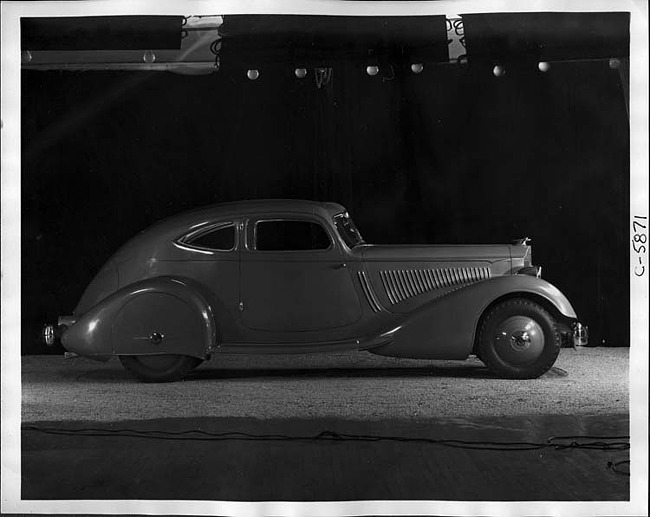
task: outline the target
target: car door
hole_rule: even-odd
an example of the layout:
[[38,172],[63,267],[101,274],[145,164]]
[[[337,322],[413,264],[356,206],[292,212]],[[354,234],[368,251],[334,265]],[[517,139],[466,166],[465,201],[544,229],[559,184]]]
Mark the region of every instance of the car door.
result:
[[239,274],[240,268],[239,257],[243,239],[242,233],[243,221],[235,216],[212,221],[208,220],[197,225],[175,241],[168,255],[157,260],[149,261],[151,276],[170,276],[190,279],[196,282],[197,287],[204,291],[204,295],[209,294],[208,298],[223,341],[229,342],[237,339],[239,334],[238,322],[239,312]]
[[345,254],[327,223],[315,215],[274,214],[250,218],[246,225],[247,242],[241,254],[240,273],[241,316],[243,324],[250,329],[272,333],[295,333],[339,328],[356,322],[361,316],[361,306],[347,266]]

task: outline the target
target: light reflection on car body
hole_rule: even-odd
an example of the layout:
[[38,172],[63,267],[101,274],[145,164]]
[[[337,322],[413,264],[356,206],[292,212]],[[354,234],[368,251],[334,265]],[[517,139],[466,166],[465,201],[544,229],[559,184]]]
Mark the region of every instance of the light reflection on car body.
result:
[[[48,342],[57,334],[68,351],[103,361],[115,355],[141,380],[164,381],[181,379],[192,367],[218,353],[294,353],[363,350],[387,356],[431,359],[464,359],[476,353],[496,375],[517,378],[538,377],[551,367],[563,341],[571,343],[575,336],[585,342],[585,332],[567,298],[555,287],[539,277],[540,269],[531,263],[531,249],[525,238],[512,245],[366,245],[346,209],[339,204],[292,200],[260,200],[213,205],[166,219],[135,236],[111,257],[85,291],[72,315],[59,318],[59,329],[47,328]],[[533,322],[543,337],[527,341],[513,323],[515,317],[524,325]],[[495,333],[507,332],[506,339],[495,339]]]

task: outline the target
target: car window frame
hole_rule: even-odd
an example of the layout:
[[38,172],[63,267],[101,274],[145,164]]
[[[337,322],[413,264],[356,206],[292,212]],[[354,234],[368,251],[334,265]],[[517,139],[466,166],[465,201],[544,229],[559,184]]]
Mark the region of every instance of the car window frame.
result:
[[[177,238],[173,241],[176,246],[184,250],[203,253],[216,254],[220,254],[231,253],[237,251],[239,242],[239,238],[240,222],[232,220],[228,221],[220,221],[208,223],[198,228],[193,229]],[[234,230],[234,237],[233,248],[226,250],[222,250],[194,245],[186,241],[191,239],[200,237],[202,235],[232,226]]]
[[[348,211],[345,211],[334,214],[332,217],[332,222],[333,228],[336,232],[337,236],[349,251],[350,250],[367,244],[365,240],[361,235],[354,221],[350,216]],[[339,229],[336,220],[337,217],[342,217],[347,218],[351,220],[356,232],[360,239],[359,243],[353,246],[349,245]]]
[[[319,217],[311,215],[301,214],[290,215],[278,214],[269,214],[267,215],[259,215],[248,219],[246,226],[247,228],[245,245],[247,250],[253,253],[268,254],[280,253],[285,254],[308,253],[312,254],[325,253],[329,253],[337,249],[336,244],[338,242],[330,230],[326,221]],[[287,221],[308,222],[317,224],[323,229],[329,240],[329,248],[321,249],[283,250],[258,250],[256,245],[257,243],[257,225],[261,222],[280,222]]]

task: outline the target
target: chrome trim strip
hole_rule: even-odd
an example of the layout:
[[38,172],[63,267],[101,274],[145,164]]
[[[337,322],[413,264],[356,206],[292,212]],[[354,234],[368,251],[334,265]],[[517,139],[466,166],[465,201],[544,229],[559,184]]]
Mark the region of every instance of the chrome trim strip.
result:
[[391,285],[390,278],[388,271],[381,271],[382,281],[385,290],[390,300],[391,304],[397,303],[397,298],[396,300],[395,292]]
[[385,310],[384,309],[375,292],[371,283],[368,281],[364,271],[364,278],[366,279],[371,297],[373,300],[378,310],[378,312]]
[[400,275],[401,271],[398,270],[393,272],[393,280],[397,289],[398,289],[400,301],[404,300],[409,297],[409,296],[401,280]]
[[435,276],[437,282],[437,286],[435,286],[439,289],[444,288],[445,284],[444,276],[440,270],[436,269],[433,272]]
[[419,274],[419,270],[413,270],[410,272],[414,282],[420,294],[426,291],[426,289],[423,283]]
[[411,297],[416,295],[417,293],[413,290],[412,286],[409,281],[409,276],[406,271],[400,269],[399,274],[399,280],[404,289],[406,293],[406,298]]
[[414,296],[417,294],[413,289],[412,285],[409,281],[409,277],[408,272],[404,270],[400,270],[400,280],[403,286],[406,293],[407,298],[410,297]]
[[391,304],[395,304],[403,300],[402,299],[394,283],[393,279],[393,275],[392,271],[388,270],[389,271],[382,271],[382,278],[385,290],[391,302]]
[[357,274],[361,285],[368,302],[370,306],[374,312],[381,312],[382,308],[370,284],[364,271],[359,271]]
[[380,271],[380,278],[381,278],[384,289],[387,294],[388,297],[391,304],[395,304],[396,302],[392,289],[391,290],[388,286],[387,273],[386,271]]
[[404,274],[403,270],[398,270],[396,276],[396,280],[398,284],[398,287],[402,289],[401,290],[403,294],[404,299],[408,298],[412,295],[409,289],[408,289],[404,279]]
[[414,291],[416,295],[421,293],[421,292],[417,283],[414,271],[410,270],[406,270],[405,273],[408,281]]
[[399,301],[396,294],[396,290],[393,285],[392,281],[392,277],[389,271],[382,271],[384,283],[384,287],[389,296],[392,304],[396,304]]
[[[215,254],[232,252],[237,249],[238,241],[238,226],[236,222],[230,221],[220,221],[218,222],[206,223],[199,225],[199,228],[193,227],[193,230],[175,239],[172,243],[179,248],[188,251],[193,251],[211,255]],[[234,239],[233,246],[229,249],[215,249],[198,246],[191,244],[192,240],[212,232],[227,228],[234,227]]]
[[396,280],[396,276],[395,272],[391,271],[389,273],[390,284],[391,283],[395,297],[398,302],[400,302],[404,300],[404,296]]
[[432,284],[426,270],[422,270],[420,274],[421,274],[425,288],[426,291],[432,290]]
[[426,287],[422,281],[422,278],[420,274],[420,270],[413,270],[413,276],[420,293],[423,293],[427,291]]
[[368,303],[371,307],[374,312],[377,312],[376,309],[372,303],[370,296],[367,289],[367,286],[364,280],[363,274],[360,270],[357,274],[360,283],[365,296]]

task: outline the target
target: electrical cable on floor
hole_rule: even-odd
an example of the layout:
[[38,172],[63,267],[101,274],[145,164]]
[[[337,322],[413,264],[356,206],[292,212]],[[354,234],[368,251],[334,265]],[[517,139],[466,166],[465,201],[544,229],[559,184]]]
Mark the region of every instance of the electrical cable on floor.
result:
[[630,472],[628,469],[627,471],[619,469],[618,466],[625,464],[630,465],[630,460],[623,460],[621,461],[613,462],[611,461],[607,463],[607,467],[613,471],[614,473],[627,476],[630,476]]
[[[303,441],[374,442],[386,441],[408,443],[424,443],[464,449],[499,451],[526,451],[550,448],[558,450],[573,449],[584,449],[610,451],[621,451],[630,449],[629,436],[558,436],[548,438],[546,442],[512,442],[476,441],[449,439],[436,439],[412,437],[352,434],[342,433],[326,430],[314,435],[296,436],[277,434],[253,434],[241,432],[231,432],[217,433],[201,430],[172,431],[94,428],[62,429],[26,425],[22,427],[22,431],[32,431],[47,434],[67,436],[143,438],[158,440],[207,441],[242,440],[257,441],[287,441],[296,442]],[[610,467],[616,471],[614,466],[623,463],[619,462]],[[594,441],[576,441],[581,439]]]

